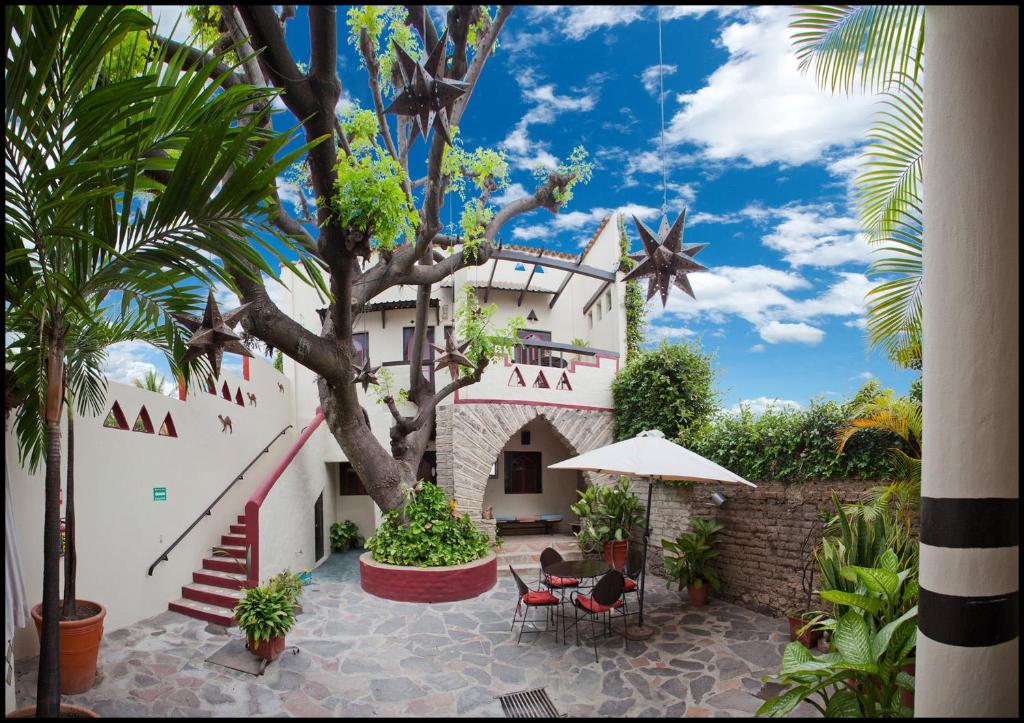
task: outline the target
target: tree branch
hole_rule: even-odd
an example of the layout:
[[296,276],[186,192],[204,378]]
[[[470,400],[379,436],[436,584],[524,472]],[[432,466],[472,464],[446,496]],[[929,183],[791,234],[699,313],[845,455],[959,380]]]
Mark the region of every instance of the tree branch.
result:
[[[439,39],[439,35],[431,17],[427,11],[427,7],[423,5],[404,5],[407,11],[406,25],[413,28],[420,36],[428,53],[437,43]],[[426,31],[426,38],[423,37],[424,26]]]
[[[200,67],[213,60],[213,56],[209,55],[198,49],[184,44],[169,38],[159,36],[154,33],[150,37],[157,45],[160,59],[168,61],[180,50],[184,49],[185,61],[183,67],[189,69]],[[221,82],[221,86],[225,88],[233,87],[242,83],[242,79],[236,73],[229,73]],[[230,69],[222,63],[218,63],[214,68],[211,78],[220,77]]]

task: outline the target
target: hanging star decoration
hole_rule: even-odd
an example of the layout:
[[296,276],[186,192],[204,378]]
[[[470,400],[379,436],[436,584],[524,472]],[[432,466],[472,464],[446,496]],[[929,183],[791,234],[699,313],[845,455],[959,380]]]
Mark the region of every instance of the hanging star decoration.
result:
[[383,112],[414,117],[409,144],[421,133],[425,140],[432,125],[448,144],[452,143],[449,116],[452,105],[467,91],[469,84],[460,81],[443,78],[445,63],[445,51],[448,35],[447,28],[424,63],[418,63],[399,45],[393,42],[402,81],[402,89]]
[[355,372],[353,380],[353,384],[362,384],[364,392],[368,390],[368,385],[379,385],[379,380],[375,373],[381,368],[381,365],[376,366],[372,366],[368,356],[362,364],[354,364],[354,368]]
[[252,352],[241,343],[241,337],[231,330],[248,311],[251,304],[245,304],[222,316],[211,289],[209,293],[205,311],[202,318],[184,314],[174,314],[173,317],[194,333],[187,343],[188,349],[183,358],[184,364],[205,354],[210,362],[215,378],[219,378],[223,353],[227,352],[252,357]]
[[471,342],[467,341],[460,345],[457,345],[452,331],[448,331],[446,335],[445,348],[432,344],[432,348],[442,354],[436,359],[435,372],[447,366],[451,375],[452,379],[458,379],[460,372],[460,366],[465,366],[473,369],[473,364],[464,354]]
[[667,302],[670,283],[675,285],[693,298],[696,298],[687,277],[688,273],[702,272],[709,270],[692,258],[709,244],[698,244],[686,247],[682,247],[683,228],[686,212],[685,208],[670,228],[666,217],[663,216],[660,228],[657,234],[635,216],[633,217],[645,250],[643,254],[630,255],[634,259],[640,263],[623,278],[630,280],[645,276],[649,277],[647,301],[659,292],[664,307]]

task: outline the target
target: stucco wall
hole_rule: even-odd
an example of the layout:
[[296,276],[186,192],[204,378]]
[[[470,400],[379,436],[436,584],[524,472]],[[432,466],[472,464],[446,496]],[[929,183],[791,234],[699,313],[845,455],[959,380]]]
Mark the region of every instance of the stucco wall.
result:
[[[261,359],[252,359],[250,382],[224,373],[217,387],[226,379],[232,392],[255,393],[257,406],[241,406],[199,390],[191,391],[186,402],[118,383],[109,383],[107,408],[117,399],[130,426],[144,404],[157,430],[169,410],[179,436],[175,438],[102,427],[107,409],[99,416],[76,416],[75,502],[78,531],[78,597],[96,600],[107,606],[106,630],[113,630],[166,610],[168,602],[181,596],[180,590],[237,516],[254,487],[268,475],[296,436],[294,427],[271,447],[213,510],[149,577],[147,567],[182,533],[280,430],[291,422],[292,395],[290,382]],[[16,438],[6,433],[6,455],[22,553],[26,590],[33,604],[42,598],[43,465],[33,475],[19,467]],[[35,654],[39,645],[34,629],[21,629],[14,640],[17,658]],[[217,414],[231,416],[234,433],[222,433]],[[153,501],[153,487],[166,487],[167,501]],[[66,423],[62,439],[66,461]]]
[[340,467],[337,463],[329,465],[331,482],[330,489],[335,501],[333,522],[342,522],[349,520],[353,522],[358,526],[359,534],[364,540],[372,535],[376,528],[379,515],[376,511],[376,505],[368,495],[352,495],[340,496],[339,491],[339,482],[338,478]]

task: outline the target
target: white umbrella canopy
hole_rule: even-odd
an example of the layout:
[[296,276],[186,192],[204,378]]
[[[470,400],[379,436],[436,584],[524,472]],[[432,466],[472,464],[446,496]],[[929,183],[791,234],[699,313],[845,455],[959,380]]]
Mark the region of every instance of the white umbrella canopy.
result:
[[596,449],[551,465],[549,469],[570,469],[673,480],[687,480],[699,482],[733,482],[755,487],[757,486],[721,466],[682,446],[665,439],[660,431],[654,430],[641,433],[632,438]]
[[756,488],[754,484],[702,456],[664,438],[664,434],[658,430],[642,432],[630,439],[604,446],[551,465],[549,469],[568,469],[651,478],[648,489],[639,592],[639,629],[631,630],[631,637],[647,638],[654,631],[644,626],[644,594],[649,537],[653,482],[657,480],[683,480],[708,483],[729,482],[744,484]]

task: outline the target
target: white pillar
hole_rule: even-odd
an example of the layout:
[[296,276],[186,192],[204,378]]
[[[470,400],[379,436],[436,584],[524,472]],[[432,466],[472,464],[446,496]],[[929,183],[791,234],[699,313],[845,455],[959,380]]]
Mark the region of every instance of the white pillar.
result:
[[924,380],[924,423],[921,537],[921,590],[915,706],[915,716],[1016,716],[1018,712],[1018,543],[1019,425],[1018,260],[1019,228],[1018,7],[932,6],[927,8],[925,101]]

